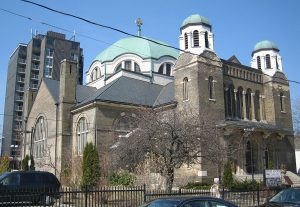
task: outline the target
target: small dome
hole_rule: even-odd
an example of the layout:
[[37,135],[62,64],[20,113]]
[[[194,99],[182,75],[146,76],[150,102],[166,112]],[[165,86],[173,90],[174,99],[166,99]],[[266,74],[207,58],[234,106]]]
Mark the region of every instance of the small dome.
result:
[[262,41],[257,43],[254,48],[253,52],[259,51],[260,50],[271,49],[279,51],[279,50],[276,44],[275,43],[268,40],[264,40]]
[[204,17],[199,15],[200,14],[194,14],[190,16],[185,19],[182,24],[181,27],[183,27],[189,24],[205,24],[211,26],[211,25],[208,19]]
[[[116,58],[124,54],[134,54],[139,56],[144,59],[148,59],[152,58],[154,59],[158,59],[164,56],[168,56],[172,57],[175,59],[179,58],[178,57],[178,51],[172,48],[157,44],[148,40],[136,37],[128,37],[130,38],[125,38],[118,41],[109,47],[99,54],[98,54],[94,60],[95,61],[106,62],[110,62],[114,60]],[[166,45],[168,44],[158,41],[154,40],[155,41]]]

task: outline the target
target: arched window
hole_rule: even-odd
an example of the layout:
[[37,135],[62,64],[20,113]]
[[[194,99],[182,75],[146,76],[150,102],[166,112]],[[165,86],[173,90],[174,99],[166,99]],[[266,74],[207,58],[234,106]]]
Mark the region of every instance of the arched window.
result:
[[198,30],[195,30],[193,33],[193,39],[194,47],[199,47],[199,34]]
[[209,99],[214,99],[214,88],[213,77],[211,76],[209,76],[208,81],[208,87],[209,95]]
[[141,66],[137,65],[139,64],[131,60],[125,60],[123,61],[117,65],[117,67],[115,69],[115,73],[120,71],[122,69],[138,72],[141,72],[140,67]]
[[244,113],[242,113],[243,107],[243,88],[241,87],[239,87],[237,93],[237,105],[236,103],[237,111],[237,117],[238,119],[242,119],[243,118],[242,114]]
[[188,92],[188,79],[186,76],[183,80],[183,99],[184,101],[189,99]]
[[281,112],[284,112],[285,111],[284,100],[284,96],[282,92],[280,94],[280,108]]
[[164,74],[168,76],[172,75],[171,74],[171,70],[173,65],[172,63],[163,63],[159,68],[158,73],[160,74]]
[[188,36],[186,32],[184,35],[185,47],[185,49],[188,49]]
[[258,69],[261,69],[261,61],[260,56],[257,56],[257,65]]
[[205,35],[205,48],[209,48],[209,42],[208,37],[208,33],[206,30]]
[[163,74],[164,65],[162,64],[159,68],[158,72],[159,74]]
[[259,91],[255,91],[254,102],[255,116],[255,120],[259,121],[261,120],[260,113],[260,93]]
[[141,72],[140,67],[135,61],[134,66],[134,71],[137,72]]
[[249,173],[253,172],[253,149],[251,144],[250,141],[247,141],[246,146],[246,154],[245,152],[246,156],[245,154],[246,158],[246,172]]
[[88,127],[87,121],[86,118],[82,117],[83,118],[80,118],[77,124],[76,132],[77,136],[76,151],[78,155],[80,155],[82,154],[86,143],[87,143]]
[[271,68],[271,65],[270,56],[268,53],[266,56],[266,68]]
[[35,128],[33,142],[34,140],[33,147],[33,153],[35,158],[41,158],[45,156],[47,152],[47,140],[46,142],[47,134],[47,128],[46,123],[44,117],[39,117],[35,125]]
[[251,120],[251,106],[252,108],[251,103],[251,91],[249,88],[246,93],[246,98],[245,96],[246,100],[246,118],[249,120]]

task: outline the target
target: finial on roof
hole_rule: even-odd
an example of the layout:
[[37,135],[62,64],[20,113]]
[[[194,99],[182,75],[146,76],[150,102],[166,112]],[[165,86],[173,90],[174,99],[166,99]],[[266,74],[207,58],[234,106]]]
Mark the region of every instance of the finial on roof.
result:
[[137,18],[135,21],[135,22],[138,27],[138,36],[141,36],[141,27],[143,24],[143,22],[141,18]]

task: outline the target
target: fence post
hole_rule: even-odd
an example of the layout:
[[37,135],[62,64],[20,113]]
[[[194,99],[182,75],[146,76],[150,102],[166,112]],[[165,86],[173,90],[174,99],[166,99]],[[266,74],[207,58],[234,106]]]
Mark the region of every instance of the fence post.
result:
[[224,199],[225,195],[224,197],[225,191],[224,185],[222,188],[222,199]]
[[257,199],[258,205],[257,206],[261,205],[260,204],[260,189],[258,187],[257,195]]
[[146,192],[146,184],[143,185],[144,201],[144,204],[147,200],[146,195],[147,197]]
[[88,207],[88,187],[86,184],[85,189],[85,207]]

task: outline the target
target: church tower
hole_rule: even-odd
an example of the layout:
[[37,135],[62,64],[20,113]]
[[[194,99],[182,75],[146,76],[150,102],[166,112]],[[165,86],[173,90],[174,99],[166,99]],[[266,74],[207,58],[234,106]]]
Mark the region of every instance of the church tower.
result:
[[214,49],[214,43],[212,30],[211,25],[207,18],[203,17],[198,14],[194,14],[186,18],[183,22],[180,29],[181,35],[180,33],[179,41],[180,49],[186,51],[196,54],[200,54],[205,50],[209,50],[213,51]]
[[279,54],[279,50],[276,44],[270,41],[266,40],[259,42],[256,44],[252,53],[251,67],[262,70],[265,74],[272,76],[278,71],[282,71],[282,60],[280,55]]

